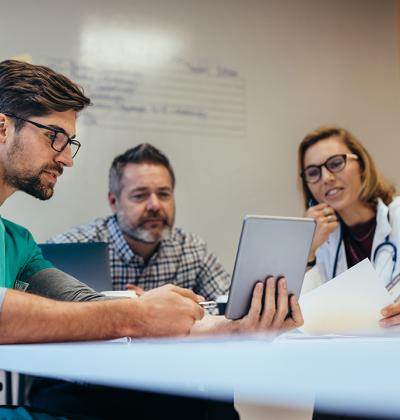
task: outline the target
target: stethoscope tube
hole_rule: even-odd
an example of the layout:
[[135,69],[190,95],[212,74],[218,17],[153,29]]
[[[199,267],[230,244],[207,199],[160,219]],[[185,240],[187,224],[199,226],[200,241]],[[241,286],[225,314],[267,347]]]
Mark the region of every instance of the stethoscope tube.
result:
[[[392,279],[394,273],[397,261],[397,248],[395,244],[389,240],[389,235],[387,235],[384,242],[378,245],[375,250],[372,257],[372,262],[375,263],[379,252],[383,247],[388,246],[392,248],[392,252],[393,254],[392,259],[393,265],[391,275]],[[337,272],[337,268],[340,250],[343,240],[343,222],[339,219],[340,227],[340,234],[339,241],[336,252],[335,257],[332,275],[332,279],[336,276]],[[389,214],[388,216],[389,223],[390,223]]]
[[373,261],[375,264],[378,253],[378,251],[381,249],[385,246],[388,246],[392,248],[392,261],[393,263],[391,275],[391,280],[393,277],[397,261],[397,248],[395,244],[389,240],[389,236],[390,235],[386,236],[385,241],[379,245],[377,247],[374,252],[373,257]]
[[336,252],[335,257],[332,275],[332,279],[336,277],[337,268],[339,255],[340,250],[343,240],[343,223],[340,219],[339,221],[340,227],[340,233],[339,240]]

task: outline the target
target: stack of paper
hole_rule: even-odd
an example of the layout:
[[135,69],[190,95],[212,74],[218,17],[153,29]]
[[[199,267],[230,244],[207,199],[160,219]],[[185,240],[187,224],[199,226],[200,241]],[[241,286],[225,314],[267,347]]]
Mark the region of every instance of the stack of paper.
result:
[[394,302],[369,260],[365,259],[345,272],[317,288],[301,296],[300,303],[305,323],[301,330],[308,334],[316,335],[321,334],[341,334],[345,335],[364,334],[384,334],[393,329],[386,329],[379,326],[379,321],[382,317],[380,311],[386,306]]

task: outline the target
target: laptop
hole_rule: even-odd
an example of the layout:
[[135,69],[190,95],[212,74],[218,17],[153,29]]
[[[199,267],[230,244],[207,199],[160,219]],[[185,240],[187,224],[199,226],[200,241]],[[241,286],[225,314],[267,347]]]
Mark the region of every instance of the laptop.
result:
[[50,244],[39,244],[43,254],[44,258],[51,262],[57,268],[71,275],[80,281],[86,284],[97,291],[112,290],[112,281],[110,271],[109,263],[108,244],[104,242],[92,242],[90,243],[72,243]]

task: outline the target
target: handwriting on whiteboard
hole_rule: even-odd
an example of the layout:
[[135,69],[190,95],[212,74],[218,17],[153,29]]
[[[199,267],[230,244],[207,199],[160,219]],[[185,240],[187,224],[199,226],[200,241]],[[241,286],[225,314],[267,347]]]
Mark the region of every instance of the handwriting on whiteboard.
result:
[[197,63],[181,58],[172,60],[161,68],[134,68],[129,72],[116,69],[104,69],[80,63],[76,60],[63,59],[52,57],[38,57],[37,61],[65,74],[84,87],[85,92],[92,100],[94,106],[82,113],[80,119],[84,124],[102,127],[168,132],[203,136],[224,137],[243,137],[245,133],[245,82],[238,72],[228,66]]

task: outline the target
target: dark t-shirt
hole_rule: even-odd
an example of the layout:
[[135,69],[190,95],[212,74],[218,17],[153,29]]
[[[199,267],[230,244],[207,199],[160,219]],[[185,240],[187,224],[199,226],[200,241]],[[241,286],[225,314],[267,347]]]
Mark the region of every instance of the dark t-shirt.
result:
[[366,258],[370,258],[372,249],[374,235],[376,228],[376,219],[375,217],[366,222],[352,226],[343,225],[343,238],[346,252],[347,264],[349,268]]

